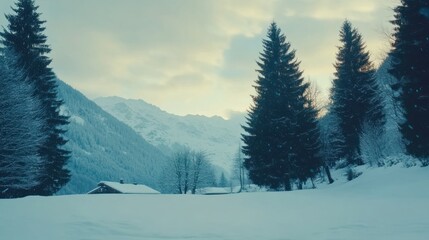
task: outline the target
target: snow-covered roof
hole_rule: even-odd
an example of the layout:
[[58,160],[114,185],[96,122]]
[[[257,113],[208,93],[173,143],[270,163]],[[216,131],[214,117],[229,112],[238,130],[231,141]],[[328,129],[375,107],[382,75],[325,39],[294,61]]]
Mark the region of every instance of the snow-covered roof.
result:
[[157,194],[161,193],[145,185],[141,184],[128,184],[116,182],[104,181],[102,181],[97,185],[100,186],[88,193],[91,193],[95,191],[100,187],[103,186],[107,186],[121,193],[128,194]]
[[207,188],[203,188],[197,189],[197,193],[201,194],[210,195],[227,194],[233,193],[231,192],[231,188],[215,187],[205,187]]

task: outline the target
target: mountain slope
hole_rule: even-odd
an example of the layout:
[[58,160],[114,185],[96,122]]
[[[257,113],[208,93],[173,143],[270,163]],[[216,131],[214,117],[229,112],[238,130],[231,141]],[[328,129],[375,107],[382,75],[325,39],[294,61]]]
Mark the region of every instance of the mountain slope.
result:
[[65,147],[73,153],[68,165],[72,175],[71,180],[58,194],[84,193],[94,188],[99,181],[103,180],[118,181],[122,179],[126,182],[138,182],[156,188],[158,177],[160,170],[166,163],[166,157],[158,149],[147,142],[133,130],[107,113],[79,92],[61,81],[58,81],[58,92],[59,98],[65,100],[61,110],[62,114],[70,116],[68,130],[65,137],[70,140]]
[[168,153],[171,153],[181,146],[187,146],[192,149],[205,151],[214,165],[220,167],[225,171],[230,172],[232,160],[238,150],[240,141],[241,125],[240,127],[241,119],[226,120],[220,117],[208,117],[195,115],[179,116],[168,113],[153,105],[147,103],[142,100],[129,100],[117,97],[105,97],[94,100],[100,107],[128,125],[143,136],[147,141]]

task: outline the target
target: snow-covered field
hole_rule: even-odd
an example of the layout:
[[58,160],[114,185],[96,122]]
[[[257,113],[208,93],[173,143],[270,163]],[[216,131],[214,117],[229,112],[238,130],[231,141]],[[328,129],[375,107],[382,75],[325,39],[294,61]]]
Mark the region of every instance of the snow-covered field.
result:
[[339,181],[330,186],[322,186],[318,189],[287,192],[266,192],[208,196],[194,195],[80,195],[49,197],[29,197],[11,200],[0,200],[0,239],[10,240],[15,239],[98,239],[102,240],[153,239],[227,239],[260,240],[271,239],[358,240],[425,240],[429,239],[429,168],[412,167],[407,168],[395,167],[368,169],[359,178],[347,183]]

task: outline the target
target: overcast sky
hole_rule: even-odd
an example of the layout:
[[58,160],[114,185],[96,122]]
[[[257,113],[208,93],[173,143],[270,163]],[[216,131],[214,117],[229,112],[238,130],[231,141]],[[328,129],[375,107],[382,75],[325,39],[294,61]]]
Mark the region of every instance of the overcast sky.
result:
[[[335,55],[339,41],[338,32],[345,18],[349,19],[363,36],[374,62],[378,65],[389,48],[387,32],[391,32],[392,9],[400,0],[223,0],[36,0],[47,28],[46,33],[53,52],[49,55],[53,60],[52,66],[58,77],[83,93],[91,99],[102,96],[120,96],[126,98],[141,99],[156,105],[169,112],[181,115],[193,114],[229,116],[236,111],[243,112],[247,110],[252,101],[250,95],[254,93],[252,85],[257,77],[256,62],[262,49],[262,42],[270,22],[276,21],[297,53],[305,77],[318,85],[326,96],[333,76]],[[15,0],[0,0],[0,10],[8,13]],[[4,27],[7,21],[2,16],[0,23]]]

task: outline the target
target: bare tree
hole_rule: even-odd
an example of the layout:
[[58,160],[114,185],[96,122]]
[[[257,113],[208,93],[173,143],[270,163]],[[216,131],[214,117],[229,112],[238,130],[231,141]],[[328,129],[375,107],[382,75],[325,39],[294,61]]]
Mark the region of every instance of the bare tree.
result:
[[167,165],[164,169],[164,173],[160,180],[161,191],[168,193],[186,194],[190,192],[194,195],[198,188],[210,185],[214,180],[213,168],[207,159],[207,155],[202,151],[197,152],[193,151],[188,148],[183,148],[183,149],[175,153],[172,159],[172,162]]
[[363,127],[363,131],[360,137],[360,141],[362,152],[362,157],[365,163],[367,163],[372,166],[374,165],[381,166],[385,163],[381,160],[385,157],[385,145],[386,147],[384,129],[374,126],[367,122],[365,122]]
[[247,173],[244,164],[244,160],[241,148],[241,144],[239,144],[239,147],[235,157],[234,160],[233,166],[234,172],[235,177],[239,180],[240,188],[238,192],[240,192],[244,189],[245,181]]
[[174,170],[176,186],[179,194],[185,194],[188,192],[190,179],[191,165],[191,158],[193,153],[192,153],[190,149],[186,148],[183,149],[179,151],[180,152],[175,153],[173,161]]
[[[311,100],[313,107],[319,111],[319,116],[324,116],[319,119],[319,125],[321,145],[320,153],[323,160],[322,166],[327,176],[329,184],[334,182],[330,172],[330,168],[336,160],[340,152],[340,147],[343,142],[338,126],[336,124],[336,120],[334,115],[330,114],[322,115],[328,112],[329,104],[328,100],[323,100],[320,96],[320,92],[319,88],[315,82],[307,81],[310,83],[306,93],[306,97]],[[311,177],[313,188],[315,187],[313,179]],[[299,188],[301,187],[301,183],[299,183]]]
[[197,189],[202,186],[206,186],[213,182],[214,175],[213,173],[213,169],[211,165],[208,161],[207,158],[207,154],[201,151],[193,153],[192,170],[192,194],[195,194]]
[[329,100],[321,96],[321,92],[320,88],[317,83],[309,79],[306,81],[310,84],[306,90],[305,95],[307,99],[309,99],[313,107],[318,111],[319,115],[320,116],[324,116],[327,111],[327,109],[329,105]]
[[182,169],[183,173],[182,173],[184,177],[183,181],[183,194],[187,194],[190,186],[189,185],[190,183],[191,173],[193,153],[189,149],[185,149],[181,154],[182,155],[181,157]]
[[182,194],[182,163],[180,153],[176,153],[174,158],[173,161],[174,172],[175,176],[174,181],[175,179],[175,184],[179,194]]

